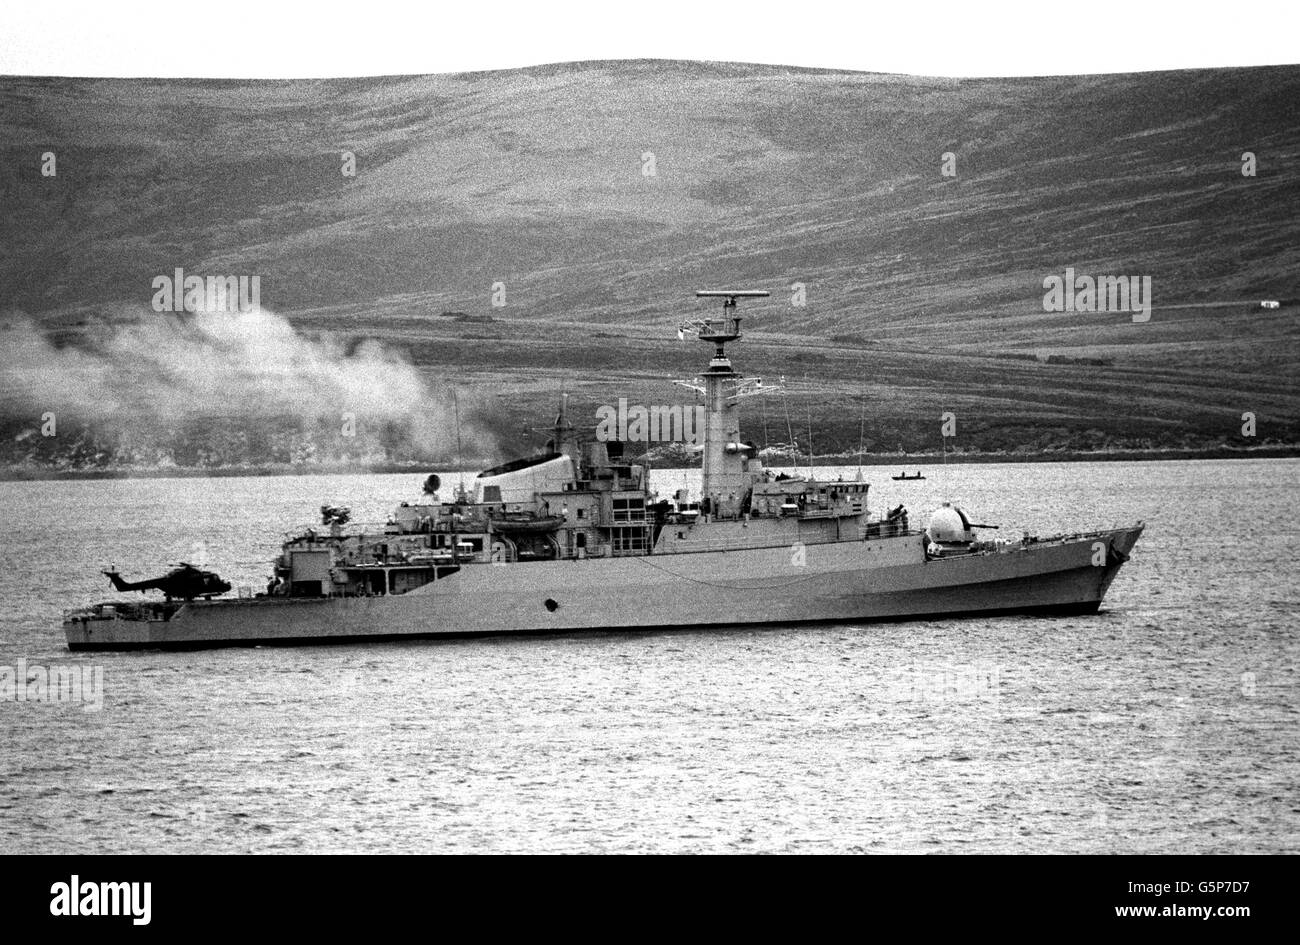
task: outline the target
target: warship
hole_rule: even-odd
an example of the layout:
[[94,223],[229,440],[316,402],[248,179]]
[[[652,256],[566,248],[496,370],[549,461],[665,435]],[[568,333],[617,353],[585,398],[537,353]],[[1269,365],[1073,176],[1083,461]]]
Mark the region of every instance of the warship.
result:
[[767,291],[711,290],[696,295],[722,300],[722,313],[688,319],[680,326],[714,348],[707,369],[687,385],[703,399],[701,491],[662,497],[651,491],[646,466],[626,459],[623,441],[580,435],[562,407],[544,452],[484,470],[443,501],[439,477],[430,475],[420,500],[400,503],[382,528],[351,527],[348,508],[324,506],[319,527],[306,527],[283,543],[264,593],[243,588],[234,596],[205,594],[206,585],[160,586],[164,599],[105,602],[69,612],[63,622],[71,651],[327,643],[508,634],[649,630],[891,620],[1022,613],[1093,614],[1142,532],[1143,524],[1050,537],[984,538],[962,509],[946,503],[931,514],[926,529],[913,528],[903,505],[877,514],[868,509],[869,483],[779,473],[764,467],[758,448],[740,437],[740,405],[775,388],[735,371],[725,346],[741,339],[738,299],[768,296]]

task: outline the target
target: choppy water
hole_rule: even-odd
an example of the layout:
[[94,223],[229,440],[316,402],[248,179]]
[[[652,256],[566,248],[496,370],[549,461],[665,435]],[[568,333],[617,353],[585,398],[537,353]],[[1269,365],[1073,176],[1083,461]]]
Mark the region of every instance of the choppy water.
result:
[[[0,484],[4,522],[0,669],[19,663],[103,670],[102,711],[75,704],[0,703],[0,849],[16,852],[344,851],[1295,852],[1300,849],[1297,733],[1300,603],[1294,554],[1300,536],[1294,509],[1300,460],[1144,463],[959,465],[929,468],[927,482],[891,483],[886,469],[870,469],[875,507],[906,502],[915,515],[952,496],[978,520],[1046,533],[1145,520],[1149,526],[1098,617],[978,619],[698,633],[627,634],[186,653],[67,654],[59,625],[61,610],[111,596],[97,570],[114,562],[130,577],[200,557],[235,583],[261,585],[283,530],[312,519],[323,501],[351,504],[358,520],[382,520],[390,506],[417,493],[421,475]],[[677,473],[658,475],[665,493],[679,485]]]

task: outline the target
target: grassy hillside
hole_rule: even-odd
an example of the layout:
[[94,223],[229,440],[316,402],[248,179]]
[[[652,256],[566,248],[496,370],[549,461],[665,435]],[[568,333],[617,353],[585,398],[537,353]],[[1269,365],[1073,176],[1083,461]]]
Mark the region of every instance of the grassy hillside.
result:
[[[857,447],[862,429],[870,450],[939,449],[939,414],[955,412],[959,435],[949,448],[1028,451],[1300,442],[1296,306],[1261,311],[1257,300],[1300,296],[1300,67],[1012,80],[943,80],[701,62],[575,63],[496,73],[309,82],[0,80],[0,306],[29,357],[0,367],[6,462],[65,463],[72,433],[41,444],[31,434],[43,409],[59,412],[81,439],[81,463],[111,463],[124,428],[190,463],[238,462],[249,438],[285,437],[347,407],[346,396],[323,409],[303,383],[288,384],[281,412],[226,396],[219,376],[196,386],[180,378],[129,408],[95,409],[150,381],[136,374],[131,345],[158,348],[137,326],[151,319],[152,278],[173,272],[259,275],[262,302],[345,370],[364,339],[382,342],[387,360],[409,360],[428,388],[379,391],[392,412],[365,412],[366,448],[316,443],[321,455],[453,455],[448,409],[471,419],[484,454],[525,449],[521,427],[548,423],[560,390],[570,391],[579,423],[602,402],[673,403],[681,392],[667,382],[702,367],[707,351],[675,340],[681,317],[706,310],[690,292],[719,285],[770,288],[773,299],[747,306],[747,340],[733,352],[742,371],[786,379],[792,394],[750,408],[749,434],[782,442],[811,425],[818,453]],[[1082,274],[1150,275],[1155,307],[1146,324],[1121,313],[1044,313],[1042,280],[1069,267]],[[390,425],[413,411],[440,415],[433,436],[395,435]],[[171,319],[165,343],[190,339],[194,329]],[[220,427],[225,448],[205,453],[203,439]],[[57,155],[57,177],[41,176],[43,152]],[[1256,414],[1257,437],[1241,436],[1244,412]],[[1257,176],[1242,176],[1243,151],[1256,154]],[[956,155],[956,178],[940,175],[944,152]],[[341,174],[343,150],[355,154],[356,176]],[[493,283],[505,283],[505,307],[492,306]],[[792,305],[792,284],[805,285],[807,305]]]

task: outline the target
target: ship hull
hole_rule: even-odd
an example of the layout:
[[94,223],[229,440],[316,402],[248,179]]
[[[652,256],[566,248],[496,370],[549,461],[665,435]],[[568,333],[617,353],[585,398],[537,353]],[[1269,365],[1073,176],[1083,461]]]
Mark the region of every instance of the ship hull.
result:
[[173,649],[263,645],[293,645],[494,635],[678,629],[881,621],[1017,613],[1094,613],[1142,530],[1137,526],[1017,547],[1013,550],[928,559],[919,536],[801,546],[465,567],[453,576],[397,596],[196,601],[182,606],[169,620],[69,619],[64,625],[70,650]]

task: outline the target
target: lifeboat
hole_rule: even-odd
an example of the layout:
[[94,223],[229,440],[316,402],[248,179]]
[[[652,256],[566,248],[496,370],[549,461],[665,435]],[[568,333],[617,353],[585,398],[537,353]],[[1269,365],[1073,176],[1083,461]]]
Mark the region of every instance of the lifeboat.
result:
[[501,516],[495,516],[490,520],[494,531],[507,534],[514,533],[544,533],[553,532],[562,526],[565,522],[565,517],[557,515],[538,516],[530,514],[514,514],[508,513]]

